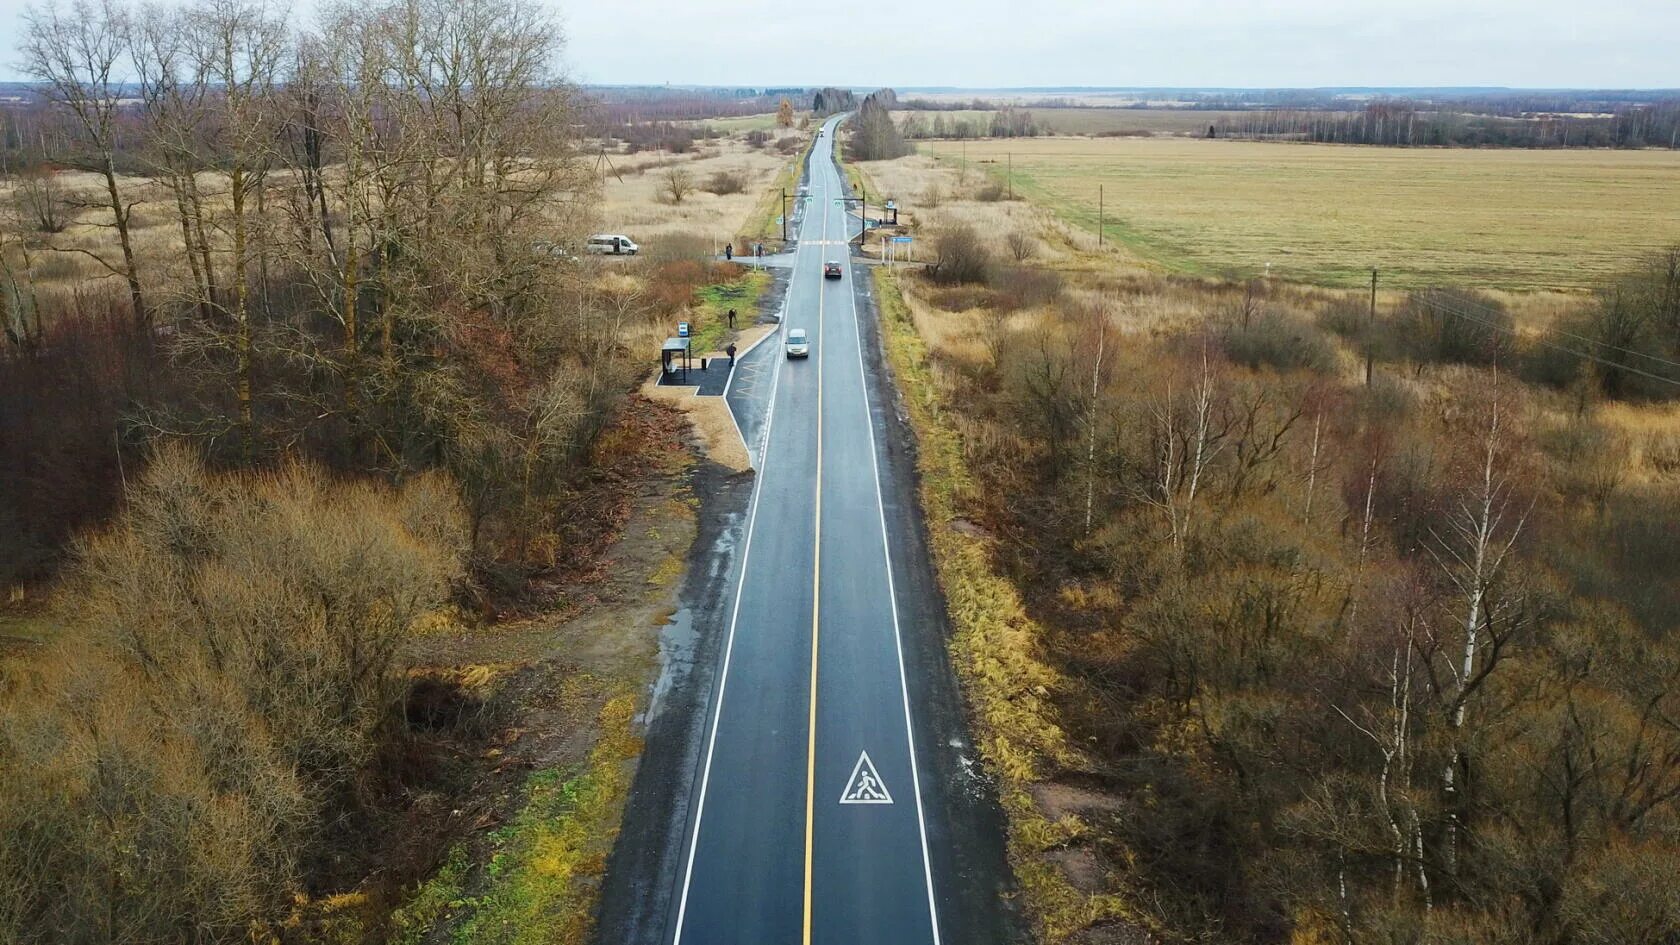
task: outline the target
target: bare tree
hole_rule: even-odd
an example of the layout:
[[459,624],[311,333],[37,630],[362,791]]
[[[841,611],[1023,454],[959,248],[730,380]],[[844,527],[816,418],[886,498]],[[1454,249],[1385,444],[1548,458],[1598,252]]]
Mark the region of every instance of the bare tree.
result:
[[65,214],[67,209],[66,200],[58,181],[57,171],[50,167],[34,167],[19,173],[14,178],[14,200],[19,212],[39,233],[57,233],[62,231],[68,223]]
[[136,20],[130,35],[130,48],[137,75],[148,160],[172,195],[192,286],[190,298],[207,326],[218,316],[218,285],[208,228],[204,196],[198,177],[211,167],[203,146],[212,90],[204,74],[192,70],[186,42],[187,32],[179,10],[149,5]]
[[207,140],[210,154],[225,175],[227,208],[212,217],[226,245],[229,300],[218,307],[232,324],[237,418],[245,460],[253,458],[257,443],[254,401],[254,355],[251,296],[253,243],[264,223],[260,215],[263,185],[274,158],[273,148],[278,120],[274,98],[289,40],[284,24],[260,5],[242,0],[205,0],[200,6],[186,10],[181,20],[187,32],[187,58],[196,77],[208,87],[213,116]]
[[1221,405],[1214,371],[1204,343],[1197,380],[1187,407],[1181,409],[1169,385],[1164,401],[1154,409],[1155,477],[1143,500],[1158,509],[1166,518],[1174,550],[1181,552],[1194,520],[1197,503],[1214,459],[1225,449],[1231,423],[1217,416]]
[[662,189],[672,204],[680,204],[686,196],[693,192],[694,186],[692,174],[686,169],[676,166],[668,168],[662,180]]
[[1442,852],[1449,873],[1456,869],[1461,817],[1459,792],[1461,772],[1466,760],[1462,736],[1471,700],[1496,667],[1508,633],[1501,629],[1501,618],[1520,601],[1496,593],[1533,503],[1520,501],[1513,473],[1510,422],[1496,381],[1487,409],[1486,425],[1480,430],[1475,448],[1477,458],[1470,487],[1449,513],[1443,532],[1431,529],[1430,553],[1456,593],[1460,604],[1457,645],[1437,638],[1429,648],[1441,654],[1445,677],[1437,683],[1451,741],[1449,758],[1441,775],[1447,826]]
[[122,75],[127,56],[129,25],[127,12],[111,0],[99,0],[97,5],[77,0],[65,14],[55,5],[25,13],[24,71],[46,85],[48,96],[72,115],[92,154],[82,164],[101,175],[105,186],[104,205],[110,212],[122,255],[119,264],[92,250],[75,249],[126,280],[136,322],[149,320],[130,236],[134,202],[121,194],[115,160],[119,132],[118,113],[123,96]]

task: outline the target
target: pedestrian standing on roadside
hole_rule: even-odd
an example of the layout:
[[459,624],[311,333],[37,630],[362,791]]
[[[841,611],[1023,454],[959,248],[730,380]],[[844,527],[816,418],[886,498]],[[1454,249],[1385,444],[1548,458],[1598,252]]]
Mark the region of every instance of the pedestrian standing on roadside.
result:
[[763,244],[758,242],[755,246],[756,257],[762,260],[763,254]]
[[735,328],[737,312],[732,308],[727,311],[728,326],[732,330]]
[[729,365],[731,369],[734,368],[737,348],[735,344],[732,341],[725,349],[729,359]]
[[725,251],[726,261],[732,261],[733,257],[733,248],[732,243],[726,243]]

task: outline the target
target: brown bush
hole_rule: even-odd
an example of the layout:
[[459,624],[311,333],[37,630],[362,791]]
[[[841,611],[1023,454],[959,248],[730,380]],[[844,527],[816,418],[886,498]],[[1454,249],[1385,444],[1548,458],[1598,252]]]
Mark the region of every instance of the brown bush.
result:
[[0,710],[0,941],[244,942],[293,900],[313,863],[328,862],[346,824],[366,805],[361,786],[380,744],[396,734],[404,685],[395,654],[418,620],[441,605],[465,570],[466,516],[447,479],[424,476],[402,489],[332,482],[314,468],[295,464],[269,475],[215,476],[184,449],[163,449],[127,498],[127,511],[112,530],[83,544],[71,579],[63,646]]
[[702,188],[711,193],[719,196],[742,193],[746,187],[745,175],[739,171],[732,171],[720,170],[713,173]]
[[928,278],[938,284],[987,283],[989,278],[992,264],[990,253],[973,227],[966,224],[955,224],[941,231],[933,239],[933,260],[925,270]]
[[790,155],[798,152],[802,146],[802,142],[800,138],[793,136],[789,136],[781,138],[777,141],[776,148],[780,153]]
[[997,306],[1005,312],[1049,304],[1062,296],[1064,289],[1063,277],[1055,271],[1020,267],[995,267],[991,275],[997,294]]

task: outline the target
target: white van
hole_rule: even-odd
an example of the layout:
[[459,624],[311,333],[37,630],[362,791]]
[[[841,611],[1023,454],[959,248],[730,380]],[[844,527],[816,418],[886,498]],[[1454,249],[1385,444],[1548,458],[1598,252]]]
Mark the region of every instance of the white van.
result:
[[612,234],[599,234],[590,237],[586,245],[587,251],[592,254],[621,255],[635,255],[639,250],[639,246],[627,236]]

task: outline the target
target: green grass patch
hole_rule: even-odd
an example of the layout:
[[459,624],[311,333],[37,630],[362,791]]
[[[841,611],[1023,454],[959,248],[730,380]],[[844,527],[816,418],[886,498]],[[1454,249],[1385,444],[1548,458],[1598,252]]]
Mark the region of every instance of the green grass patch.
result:
[[46,643],[56,637],[59,631],[58,623],[45,614],[29,613],[0,613],[0,639],[6,638],[32,643]]
[[727,313],[730,308],[737,310],[737,328],[744,328],[755,320],[758,303],[772,280],[767,270],[750,267],[741,278],[728,282],[705,286],[697,290],[693,308],[692,349],[697,356],[722,349],[729,331]]
[[582,945],[591,934],[598,884],[618,828],[631,777],[631,761],[642,749],[633,725],[637,696],[626,691],[606,701],[597,718],[600,736],[581,770],[542,769],[531,774],[525,785],[525,800],[515,817],[487,837],[488,859],[475,867],[465,847],[454,850],[434,878],[422,886],[392,918],[394,944],[418,945],[444,926],[455,945]]

